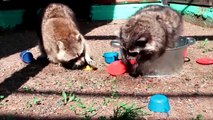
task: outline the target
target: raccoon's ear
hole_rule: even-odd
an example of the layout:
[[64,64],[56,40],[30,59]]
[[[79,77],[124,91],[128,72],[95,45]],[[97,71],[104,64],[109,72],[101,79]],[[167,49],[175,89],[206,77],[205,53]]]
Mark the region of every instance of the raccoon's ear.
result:
[[65,47],[63,42],[59,41],[57,41],[57,45],[59,49],[64,49]]
[[76,37],[77,41],[80,41],[78,42],[82,41],[82,37],[84,37],[80,34],[77,34]]
[[120,32],[121,31],[117,30],[115,32],[114,30],[114,34],[116,37],[120,37]]

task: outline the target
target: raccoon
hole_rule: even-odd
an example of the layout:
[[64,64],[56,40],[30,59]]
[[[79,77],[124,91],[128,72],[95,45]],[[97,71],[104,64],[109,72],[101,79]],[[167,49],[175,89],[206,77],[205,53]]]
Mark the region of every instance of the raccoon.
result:
[[46,57],[50,62],[60,64],[67,68],[78,69],[85,65],[86,63],[90,65],[95,68],[96,68],[96,63],[91,57],[89,54],[89,47],[86,42],[86,40],[82,34],[81,34],[77,25],[77,24],[74,13],[69,7],[63,4],[59,3],[50,3],[44,10],[41,23],[41,39],[39,43],[42,58]]
[[[143,75],[143,69],[147,69],[143,66],[147,66],[147,64],[151,64],[153,60],[157,59],[158,58],[164,54],[166,49],[172,48],[175,46],[175,42],[179,37],[181,33],[182,29],[182,18],[177,12],[170,8],[166,6],[154,5],[150,5],[143,8],[138,11],[132,16],[131,16],[123,26],[121,26],[118,37],[121,43],[121,49],[123,54],[122,58],[122,62],[126,65],[127,71],[131,76],[136,77],[140,75]],[[136,59],[136,64],[132,65],[130,64],[129,59],[132,58]]]

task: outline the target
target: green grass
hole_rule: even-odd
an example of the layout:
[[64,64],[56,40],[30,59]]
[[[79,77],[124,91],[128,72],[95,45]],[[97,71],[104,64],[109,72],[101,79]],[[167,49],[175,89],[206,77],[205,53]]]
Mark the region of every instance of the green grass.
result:
[[30,87],[25,86],[22,88],[25,92],[29,93],[33,91]]
[[0,100],[4,99],[5,97],[2,95],[0,95]]
[[64,104],[68,104],[66,103],[76,100],[74,101],[79,101],[79,98],[76,98],[75,94],[71,93],[69,94],[64,91],[62,91],[62,99],[64,103]]
[[113,116],[110,117],[111,120],[133,120],[138,119],[142,120],[145,118],[142,118],[146,115],[148,115],[148,113],[144,112],[142,109],[142,107],[138,107],[134,105],[136,104],[127,104],[120,102],[118,107],[115,110],[114,108],[114,112]]
[[41,104],[41,100],[35,97],[33,99],[33,103],[34,105],[38,105]]
[[[108,98],[104,97],[103,98],[103,102],[100,104],[97,103],[93,101],[89,104],[87,104],[81,100],[81,98],[77,96],[73,93],[68,93],[64,91],[61,94],[63,102],[65,106],[68,105],[69,109],[75,113],[78,116],[85,120],[90,120],[98,113],[99,107],[105,106],[106,107],[110,104],[115,102],[114,100],[118,98],[118,93],[116,90],[116,86],[112,86],[112,90],[115,90],[112,92],[112,96]],[[134,104],[129,104],[121,102],[117,102],[114,104],[115,108],[114,107],[113,114],[108,118],[111,120],[134,120],[138,118],[143,119],[144,116],[149,114],[143,111],[143,107],[138,107]],[[109,119],[105,116],[102,116],[97,119],[99,120],[104,120]]]
[[[0,100],[4,99],[5,97],[6,96],[0,95]],[[0,107],[4,106],[4,103],[0,101]]]
[[213,48],[210,48],[208,47],[209,41],[207,38],[205,40],[201,42],[198,46],[198,49],[202,49],[202,53],[213,52]]
[[205,40],[200,43],[202,44],[199,44],[198,48],[204,48],[208,45],[209,41],[207,38]]
[[195,119],[194,117],[192,120],[202,120],[203,118],[202,114],[198,114]]

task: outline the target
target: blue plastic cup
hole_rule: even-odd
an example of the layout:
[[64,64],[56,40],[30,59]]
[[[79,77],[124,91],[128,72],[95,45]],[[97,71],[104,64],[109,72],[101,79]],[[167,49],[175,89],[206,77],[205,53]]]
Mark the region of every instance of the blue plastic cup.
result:
[[170,106],[168,98],[164,95],[160,94],[156,94],[152,96],[151,97],[148,105],[148,109],[151,111],[155,112],[168,113],[170,109]]
[[26,63],[30,63],[34,60],[33,56],[31,52],[27,50],[25,50],[21,52],[20,55],[22,61]]
[[104,53],[103,57],[105,58],[105,62],[108,64],[109,64],[117,60],[118,60],[118,53],[116,52],[107,52],[105,53]]

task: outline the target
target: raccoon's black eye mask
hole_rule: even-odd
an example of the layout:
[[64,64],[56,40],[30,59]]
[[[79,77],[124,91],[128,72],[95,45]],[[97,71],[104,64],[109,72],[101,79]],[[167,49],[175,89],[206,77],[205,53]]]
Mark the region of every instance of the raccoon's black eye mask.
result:
[[142,36],[135,38],[135,40],[131,40],[127,42],[120,38],[122,42],[120,44],[120,48],[126,51],[128,55],[128,56],[135,57],[139,54],[141,54],[142,51],[134,51],[136,52],[130,50],[136,48],[136,47],[141,48],[141,50],[145,47],[148,42],[148,40],[146,39],[147,38]]
[[132,57],[135,57],[140,53],[136,52],[129,52],[128,50],[128,55]]
[[121,45],[121,48],[131,48],[136,46],[141,47],[145,47],[145,46],[148,42],[148,40],[140,39],[136,39],[138,40],[134,40],[131,42],[123,42],[119,45]]
[[139,40],[135,42],[135,46],[141,47],[145,47],[145,45],[146,45],[148,41],[143,41]]

